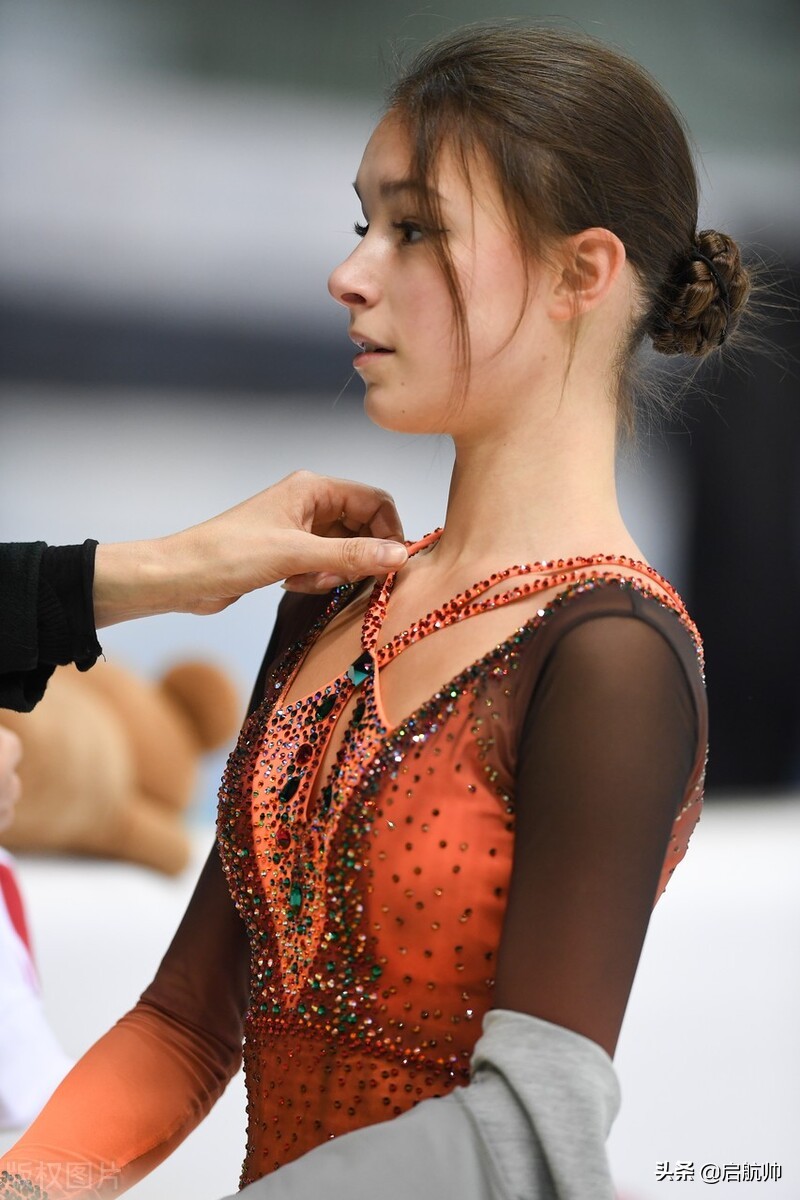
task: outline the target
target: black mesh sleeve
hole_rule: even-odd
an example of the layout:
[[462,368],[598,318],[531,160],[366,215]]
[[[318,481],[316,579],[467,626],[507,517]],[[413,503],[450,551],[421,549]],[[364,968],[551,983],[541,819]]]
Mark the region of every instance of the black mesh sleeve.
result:
[[522,730],[516,782],[517,818],[514,865],[498,965],[495,1005],[530,1014],[585,1035],[613,1054],[646,931],[672,826],[701,755],[705,724],[702,682],[689,637],[676,618],[652,600],[641,600],[626,614],[594,615],[569,627],[553,646],[532,693]]

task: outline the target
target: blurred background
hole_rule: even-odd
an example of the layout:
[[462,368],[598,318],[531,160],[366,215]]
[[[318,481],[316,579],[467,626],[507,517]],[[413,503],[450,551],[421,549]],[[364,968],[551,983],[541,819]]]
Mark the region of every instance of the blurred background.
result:
[[[691,902],[710,905],[700,926],[711,937],[718,911],[724,958],[717,966],[738,995],[727,1034],[751,1038],[749,1093],[765,1091],[752,1028],[764,1010],[797,1013],[800,995],[796,934],[783,940],[800,910],[786,855],[797,830],[800,731],[800,407],[797,402],[797,278],[800,259],[800,171],[797,154],[800,11],[793,0],[674,0],[667,6],[624,0],[561,0],[560,5],[463,0],[255,4],[250,0],[0,0],[0,539],[60,543],[152,537],[208,517],[299,467],[376,482],[394,493],[409,537],[418,538],[442,522],[452,453],[446,440],[406,438],[371,427],[361,413],[361,386],[352,377],[345,315],[326,294],[327,273],[354,245],[352,180],[395,64],[429,38],[472,19],[523,16],[553,20],[609,40],[648,67],[680,107],[694,136],[703,195],[701,222],[731,233],[772,272],[763,347],[682,387],[682,414],[643,435],[619,461],[623,508],[648,557],[683,593],[705,637],[712,722],[707,825],[722,832],[707,851],[720,875],[699,877]],[[210,620],[173,616],[104,631],[106,657],[155,676],[177,658],[206,655],[231,670],[246,700],[282,593],[275,587]],[[770,1091],[773,1128],[743,1143],[727,1079],[739,1047],[697,1069],[717,1132],[727,1155],[782,1157],[782,1131],[798,1118],[798,1033],[777,1022],[790,1041],[762,1045],[761,1060],[794,1062],[794,1071]],[[638,1050],[627,1055],[638,1096],[614,1150],[622,1196],[635,1200],[701,1191],[702,1184],[654,1182],[653,1123],[685,1103],[686,1078],[678,1073],[643,1127],[659,1065]],[[197,821],[210,824],[222,759],[208,764]],[[730,942],[722,894],[750,939]],[[653,1044],[645,1023],[666,986],[660,975],[643,1017],[642,1040]],[[694,909],[684,907],[676,938],[694,930]],[[716,1195],[763,1195],[741,1182]],[[798,1176],[768,1192],[800,1195]],[[665,1140],[661,1159],[687,1157]],[[704,1051],[690,1040],[689,1064]]]
[[[212,513],[300,466],[381,482],[397,495],[409,536],[419,537],[441,521],[451,454],[445,441],[412,444],[369,427],[360,414],[360,383],[351,377],[345,315],[326,294],[327,272],[351,249],[357,207],[350,185],[395,63],[432,35],[479,16],[551,16],[542,3],[328,4],[142,0],[2,0],[0,21],[0,536],[8,539],[115,540],[164,532]],[[620,463],[624,507],[652,561],[685,593],[706,640],[714,723],[709,789],[786,788],[798,778],[800,603],[800,407],[795,402],[797,359],[778,352],[796,345],[796,322],[778,310],[765,328],[766,349],[701,380],[683,398],[684,416],[647,437]],[[800,247],[797,56],[799,9],[791,0],[649,4],[564,0],[557,19],[615,43],[650,69],[683,111],[696,142],[703,195],[702,222],[731,232],[774,269],[772,305],[794,296]],[[191,618],[108,631],[105,648],[155,669],[165,656],[212,644],[233,664],[244,690],[252,680],[278,596],[269,593],[242,604],[211,628]]]

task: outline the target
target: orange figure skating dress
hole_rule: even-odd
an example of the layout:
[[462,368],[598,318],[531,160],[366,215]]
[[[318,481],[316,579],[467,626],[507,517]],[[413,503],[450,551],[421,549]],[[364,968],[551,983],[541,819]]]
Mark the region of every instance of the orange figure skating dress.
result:
[[[683,854],[700,810],[706,747],[706,716],[699,637],[678,596],[654,570],[600,554],[594,558],[511,566],[476,584],[385,643],[380,633],[397,575],[375,584],[363,617],[360,653],[344,673],[309,695],[286,701],[308,650],[360,588],[350,584],[323,598],[289,594],[283,601],[248,719],[228,764],[220,795],[217,844],[159,973],[134,1010],[84,1057],[29,1132],[0,1164],[9,1170],[47,1158],[114,1164],[114,1186],[130,1184],[156,1163],[201,1119],[237,1067],[243,1031],[248,1100],[248,1137],[242,1183],[257,1179],[334,1137],[393,1118],[424,1100],[469,1084],[472,1051],[490,1007],[518,1008],[582,1033],[588,1005],[595,1020],[625,1004],[650,910]],[[465,668],[394,726],[384,711],[381,676],[401,653],[449,626],[541,592],[543,604],[508,638]],[[114,1121],[105,1129],[103,1091],[122,1073],[129,1081],[127,1101],[113,1099]],[[409,547],[414,554],[435,544],[438,530]]]

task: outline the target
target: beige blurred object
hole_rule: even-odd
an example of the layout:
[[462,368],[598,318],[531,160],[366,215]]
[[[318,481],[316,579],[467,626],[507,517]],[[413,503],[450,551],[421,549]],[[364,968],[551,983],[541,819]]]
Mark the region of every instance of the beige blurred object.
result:
[[42,701],[32,713],[2,712],[2,723],[19,735],[23,749],[19,772],[23,790],[11,826],[0,834],[0,842],[11,850],[93,855],[131,861],[175,875],[187,864],[189,841],[184,815],[195,793],[201,755],[233,739],[241,720],[241,702],[229,676],[211,664],[195,661],[176,665],[154,684],[117,665],[100,663],[84,674],[69,666],[56,671]]
[[15,806],[18,801],[21,789],[18,771],[21,754],[21,743],[16,733],[0,724],[0,835],[13,820]]

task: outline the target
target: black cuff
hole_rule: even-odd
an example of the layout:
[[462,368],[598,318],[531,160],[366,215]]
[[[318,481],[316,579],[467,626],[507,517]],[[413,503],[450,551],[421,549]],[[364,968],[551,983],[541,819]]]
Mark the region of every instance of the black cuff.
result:
[[88,670],[102,653],[95,630],[92,593],[93,589],[95,553],[98,542],[88,538],[82,545],[46,548],[42,556],[39,578],[38,605],[38,655],[40,664],[57,665],[73,662],[83,671]]

